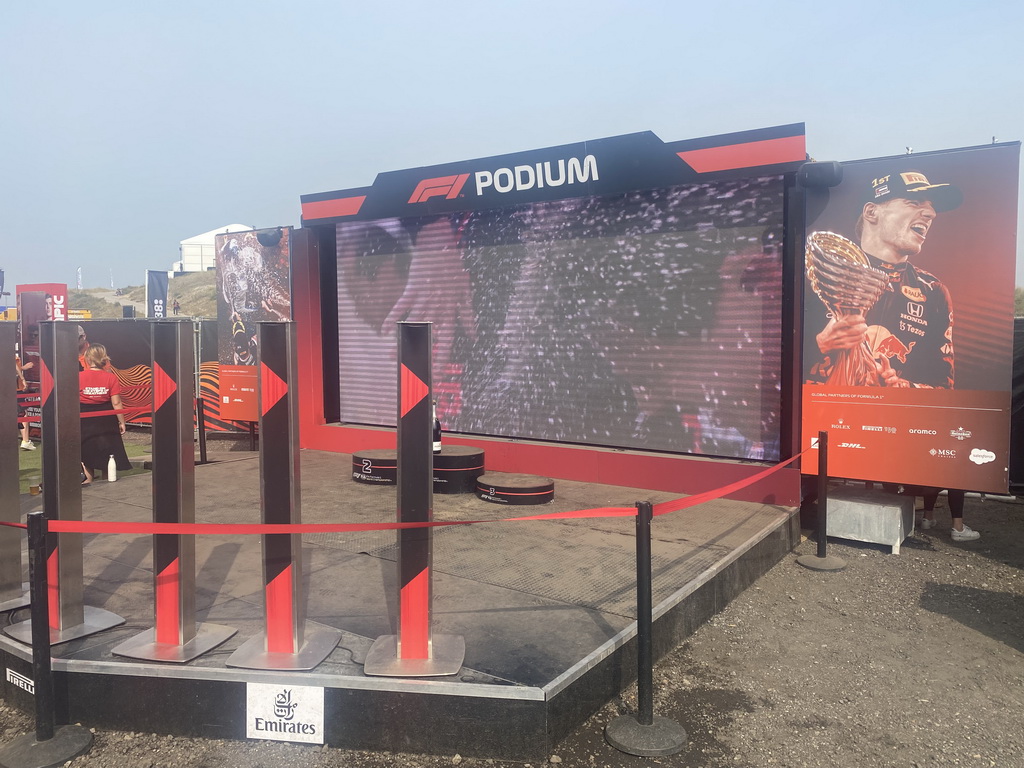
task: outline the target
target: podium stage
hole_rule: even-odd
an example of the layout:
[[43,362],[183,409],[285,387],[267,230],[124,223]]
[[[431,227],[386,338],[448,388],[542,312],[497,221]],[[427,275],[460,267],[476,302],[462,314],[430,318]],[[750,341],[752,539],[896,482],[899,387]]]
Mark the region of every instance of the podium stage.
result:
[[[199,536],[196,542],[197,620],[237,628],[238,633],[217,649],[184,665],[136,661],[113,655],[110,650],[153,623],[152,536],[85,534],[85,603],[125,616],[126,625],[53,647],[58,722],[77,722],[89,727],[236,739],[246,739],[246,683],[324,687],[325,743],[350,749],[459,754],[513,760],[540,760],[550,754],[559,741],[635,678],[635,545],[633,518],[491,523],[435,529],[433,543],[433,633],[465,637],[465,663],[458,675],[425,679],[368,677],[361,666],[375,638],[396,633],[397,596],[396,535],[394,531],[304,536],[308,623],[341,629],[343,638],[324,663],[309,672],[256,671],[227,667],[224,661],[246,640],[263,632],[262,569],[259,536]],[[654,655],[675,646],[790,551],[799,534],[795,508],[720,500],[655,518],[653,528]],[[353,482],[350,454],[301,451],[302,522],[395,522],[395,487]],[[224,451],[196,469],[196,523],[260,523],[258,454]],[[543,506],[511,508],[482,501],[474,494],[434,495],[434,520],[474,520],[670,500],[673,494],[556,479],[555,501]],[[99,480],[83,492],[83,520],[151,522],[151,477],[139,474],[110,484]],[[7,669],[31,679],[31,648],[0,634],[0,657]],[[34,698],[6,675],[3,692],[9,702],[31,712]],[[40,509],[42,496],[22,495],[22,513]],[[27,608],[5,614],[5,622],[27,618]]]

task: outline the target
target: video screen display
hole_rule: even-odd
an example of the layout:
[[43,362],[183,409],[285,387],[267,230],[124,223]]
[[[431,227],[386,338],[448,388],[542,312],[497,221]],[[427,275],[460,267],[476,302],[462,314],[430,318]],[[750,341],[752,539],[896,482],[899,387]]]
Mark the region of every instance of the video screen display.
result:
[[388,426],[396,424],[396,321],[430,321],[433,325],[433,388],[443,429],[450,432],[669,452],[770,460],[779,459],[783,187],[781,175],[641,191],[614,196],[577,198],[468,213],[336,224],[337,252],[340,411],[342,422]]

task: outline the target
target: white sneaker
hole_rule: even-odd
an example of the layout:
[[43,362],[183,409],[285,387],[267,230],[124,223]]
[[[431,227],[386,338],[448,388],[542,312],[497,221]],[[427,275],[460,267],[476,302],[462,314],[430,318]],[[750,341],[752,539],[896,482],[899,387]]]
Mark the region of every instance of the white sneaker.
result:
[[920,528],[924,530],[930,530],[936,526],[936,522],[934,519],[930,520],[926,518],[922,518],[920,522]]
[[37,449],[36,445],[30,441],[26,442],[22,441],[20,445],[22,450],[33,451]]
[[962,542],[978,540],[980,537],[980,533],[972,529],[966,525],[964,525],[963,530],[951,529],[951,537],[953,541]]

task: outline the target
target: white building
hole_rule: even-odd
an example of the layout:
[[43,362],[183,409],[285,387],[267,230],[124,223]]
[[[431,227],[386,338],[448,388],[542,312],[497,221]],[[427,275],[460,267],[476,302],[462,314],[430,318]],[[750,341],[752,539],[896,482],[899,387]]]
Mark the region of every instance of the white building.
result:
[[215,235],[254,230],[252,226],[237,224],[231,224],[226,226],[182,240],[179,246],[180,260],[174,263],[172,269],[172,275],[177,274],[208,271],[214,269],[216,264],[215,243]]

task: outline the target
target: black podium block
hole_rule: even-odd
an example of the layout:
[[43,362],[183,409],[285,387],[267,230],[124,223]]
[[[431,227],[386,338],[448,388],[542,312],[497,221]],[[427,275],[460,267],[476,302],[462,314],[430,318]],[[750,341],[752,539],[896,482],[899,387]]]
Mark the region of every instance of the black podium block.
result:
[[[443,494],[473,493],[476,488],[476,480],[484,471],[484,450],[466,446],[444,445],[440,454],[433,454],[433,492]],[[367,484],[395,485],[397,481],[397,451],[392,449],[369,449],[352,453],[352,480]]]
[[476,479],[476,494],[480,499],[493,503],[516,505],[537,505],[551,502],[554,497],[554,481],[550,478],[518,473],[486,473]]
[[441,454],[433,454],[433,492],[443,494],[471,493],[475,491],[477,478],[484,473],[484,450],[466,446],[442,445]]
[[352,477],[354,481],[369,484],[381,484],[394,485],[397,481],[397,449],[369,449],[352,453]]

